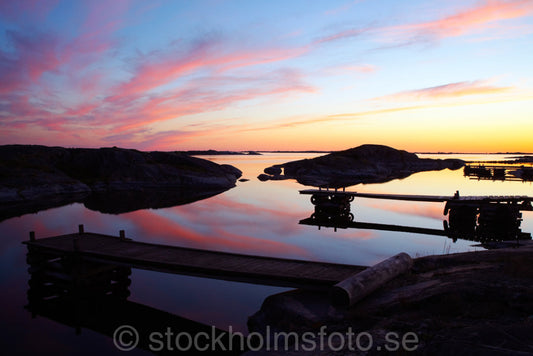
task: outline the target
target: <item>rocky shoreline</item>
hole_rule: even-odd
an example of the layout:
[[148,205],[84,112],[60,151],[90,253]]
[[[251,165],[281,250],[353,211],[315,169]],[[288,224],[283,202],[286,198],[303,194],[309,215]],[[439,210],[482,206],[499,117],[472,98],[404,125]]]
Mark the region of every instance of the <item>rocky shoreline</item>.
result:
[[[396,278],[360,302],[349,308],[333,306],[329,291],[295,290],[267,297],[259,312],[249,318],[248,324],[250,331],[265,335],[267,325],[271,336],[275,332],[292,333],[292,340],[302,340],[304,333],[318,336],[321,330],[327,330],[328,334],[337,333],[332,343],[308,353],[292,341],[286,350],[274,353],[250,352],[245,355],[275,354],[280,355],[380,355],[392,348],[401,353],[415,350],[415,354],[432,355],[496,355],[533,354],[533,343],[530,336],[533,331],[533,286],[533,265],[530,260],[533,253],[533,242],[523,242],[520,247],[416,258],[411,271]],[[409,350],[402,349],[401,340],[409,334],[410,339]],[[355,334],[350,343],[337,335],[346,335],[348,330]],[[356,335],[363,335],[364,344],[356,345]]]
[[415,154],[381,145],[374,145],[366,144],[358,147],[332,153],[327,155],[314,158],[295,161],[269,167],[264,170],[264,174],[259,175],[258,179],[263,181],[270,180],[295,179],[300,183],[304,185],[319,187],[344,187],[362,183],[381,183],[400,178],[404,178],[416,172],[447,169],[458,169],[464,166],[465,162],[457,159],[422,159]]
[[[235,167],[228,165],[220,165],[210,161],[175,152],[143,152],[131,149],[113,148],[90,149],[53,147],[29,145],[0,145],[0,217],[14,216],[21,213],[83,200],[91,194],[124,193],[136,192],[144,195],[156,192],[171,192],[176,198],[166,202],[163,206],[169,206],[181,201],[188,202],[232,188],[242,173]],[[151,206],[140,205],[136,208],[153,207],[151,202]]]

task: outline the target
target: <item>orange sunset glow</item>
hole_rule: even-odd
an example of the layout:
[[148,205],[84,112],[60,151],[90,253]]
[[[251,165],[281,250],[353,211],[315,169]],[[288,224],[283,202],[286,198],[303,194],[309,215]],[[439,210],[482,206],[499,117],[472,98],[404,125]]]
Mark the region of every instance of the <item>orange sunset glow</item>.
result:
[[205,2],[81,1],[5,1],[0,4],[0,144],[35,144],[75,147],[115,146],[145,150],[338,150],[373,142],[411,151],[476,152],[533,152],[533,80],[531,43],[533,39],[533,2],[526,0],[406,1],[251,2]]

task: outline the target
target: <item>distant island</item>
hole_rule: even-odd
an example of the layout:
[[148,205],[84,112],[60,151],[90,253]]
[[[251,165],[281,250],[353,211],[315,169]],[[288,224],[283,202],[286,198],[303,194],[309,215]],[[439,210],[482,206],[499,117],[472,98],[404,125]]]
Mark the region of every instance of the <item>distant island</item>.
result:
[[207,197],[233,187],[243,173],[231,165],[222,165],[186,154],[174,152],[143,152],[136,150],[113,147],[96,149],[51,147],[32,145],[0,145],[0,218],[67,203],[84,200],[96,210],[111,212],[121,212],[139,209],[177,205]]
[[197,150],[181,151],[177,151],[178,153],[182,153],[190,155],[197,155],[195,156],[202,155],[261,155],[261,153],[254,151],[221,151],[213,150],[209,149],[211,150]]
[[520,156],[522,157],[518,157],[513,160],[507,163],[514,163],[518,164],[523,163],[533,163],[533,156]]
[[416,172],[447,169],[458,169],[464,166],[465,162],[458,159],[439,159],[419,158],[416,154],[382,145],[365,144],[361,146],[342,151],[335,152],[315,158],[293,161],[269,167],[264,170],[264,174],[259,175],[258,179],[263,181],[270,180],[295,179],[300,183],[304,185],[320,187],[343,187],[363,183],[382,183],[393,179],[404,178]]
[[274,151],[262,151],[260,152],[269,153],[323,153],[325,154],[333,152],[334,151],[312,150],[276,150]]
[[446,152],[441,151],[435,152],[430,152],[432,151],[427,152],[423,151],[419,152],[417,150],[416,154],[426,154],[447,155],[453,154],[474,155],[492,155],[496,154],[517,155],[522,155],[531,154],[533,153],[523,152],[452,152],[454,151]]

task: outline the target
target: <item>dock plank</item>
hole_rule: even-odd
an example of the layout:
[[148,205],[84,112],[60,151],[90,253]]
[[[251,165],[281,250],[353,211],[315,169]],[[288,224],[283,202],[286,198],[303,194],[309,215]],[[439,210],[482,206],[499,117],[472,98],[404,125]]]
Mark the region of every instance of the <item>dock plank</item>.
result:
[[303,190],[300,190],[300,194],[313,195],[329,195],[353,197],[394,200],[429,202],[444,202],[453,200],[456,201],[483,201],[496,202],[500,201],[504,202],[509,201],[532,201],[533,197],[525,196],[457,196],[423,195],[395,194],[375,193],[363,193],[352,191],[325,189],[307,189]]
[[166,272],[240,281],[252,283],[297,287],[321,287],[333,285],[365,269],[367,267],[351,265],[257,256],[196,249],[134,241],[111,236],[84,232],[84,233],[64,235],[33,240],[24,242],[30,249],[52,251],[61,254],[76,254],[82,258],[110,263],[124,264],[134,268],[146,269]]

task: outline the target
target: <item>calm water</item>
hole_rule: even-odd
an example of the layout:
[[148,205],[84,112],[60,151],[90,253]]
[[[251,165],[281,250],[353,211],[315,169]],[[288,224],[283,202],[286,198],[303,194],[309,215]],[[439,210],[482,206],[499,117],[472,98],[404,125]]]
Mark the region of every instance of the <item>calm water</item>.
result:
[[[448,237],[372,230],[336,229],[299,225],[299,220],[309,217],[314,211],[308,197],[297,192],[304,187],[293,181],[276,181],[260,182],[256,178],[266,166],[291,160],[313,157],[317,154],[267,154],[260,156],[224,156],[204,157],[219,163],[231,164],[242,170],[247,182],[238,182],[237,187],[213,197],[186,205],[154,210],[148,209],[117,215],[104,214],[89,210],[81,204],[74,204],[6,220],[0,223],[1,248],[0,275],[2,309],[0,347],[4,350],[25,352],[93,354],[98,352],[119,354],[110,337],[83,327],[78,335],[72,326],[41,316],[34,317],[26,310],[29,275],[26,260],[26,247],[20,243],[28,238],[28,231],[36,231],[37,238],[76,232],[78,224],[84,224],[86,231],[114,234],[123,229],[129,237],[139,241],[250,254],[364,265],[373,264],[400,252],[407,252],[413,257],[431,254],[441,254],[482,249],[470,241],[459,240],[455,243]],[[223,281],[137,270],[132,270],[129,301],[226,330],[230,327],[246,333],[246,318],[258,311],[266,296],[288,290],[283,288]],[[463,195],[533,195],[533,184],[513,181],[478,181],[463,177],[463,170],[416,173],[406,179],[380,184],[354,186],[349,189],[364,192],[451,195],[457,190]],[[443,225],[443,204],[375,200],[358,198],[351,205],[356,221],[441,229]],[[525,211],[522,231],[533,232],[533,215]],[[505,155],[467,156],[455,155],[452,157],[481,160],[503,159]]]

